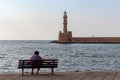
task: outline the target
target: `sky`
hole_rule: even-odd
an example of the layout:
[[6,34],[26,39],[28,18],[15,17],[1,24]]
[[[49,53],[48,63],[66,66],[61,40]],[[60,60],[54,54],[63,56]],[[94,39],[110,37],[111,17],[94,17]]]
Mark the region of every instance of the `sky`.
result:
[[120,0],[0,0],[0,40],[57,40],[59,31],[63,29],[63,15],[64,11],[66,11],[68,16],[68,30],[73,32],[73,37],[90,37],[93,35],[96,37],[120,37]]

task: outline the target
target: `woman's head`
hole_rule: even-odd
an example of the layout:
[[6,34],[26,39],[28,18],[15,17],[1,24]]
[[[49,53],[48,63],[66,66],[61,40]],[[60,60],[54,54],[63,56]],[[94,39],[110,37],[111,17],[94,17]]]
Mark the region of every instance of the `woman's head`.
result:
[[39,55],[39,51],[35,51],[34,54],[35,55]]

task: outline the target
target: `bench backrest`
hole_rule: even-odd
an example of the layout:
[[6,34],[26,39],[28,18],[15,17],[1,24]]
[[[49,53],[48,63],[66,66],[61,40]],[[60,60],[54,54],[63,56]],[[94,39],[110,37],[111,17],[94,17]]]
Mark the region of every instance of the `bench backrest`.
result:
[[18,68],[57,68],[58,64],[58,59],[42,59],[44,60],[39,61],[41,60],[30,61],[32,60],[19,60],[18,64]]

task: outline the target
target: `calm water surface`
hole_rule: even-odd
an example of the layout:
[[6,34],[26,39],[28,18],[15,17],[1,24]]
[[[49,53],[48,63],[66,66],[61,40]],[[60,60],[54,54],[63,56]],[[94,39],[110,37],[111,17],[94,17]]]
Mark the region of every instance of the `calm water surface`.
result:
[[[93,70],[97,71],[106,70],[120,70],[120,44],[62,44],[50,43],[50,41],[43,40],[7,40],[3,40],[1,41],[0,42],[0,73],[7,72],[18,72],[22,71],[18,69],[18,60],[23,59],[29,59],[30,57],[33,53],[36,50],[40,51],[40,55],[45,59],[58,59],[58,68],[55,69],[55,71],[80,71]],[[41,71],[51,71],[51,69],[41,69]],[[26,72],[30,70],[25,70]]]

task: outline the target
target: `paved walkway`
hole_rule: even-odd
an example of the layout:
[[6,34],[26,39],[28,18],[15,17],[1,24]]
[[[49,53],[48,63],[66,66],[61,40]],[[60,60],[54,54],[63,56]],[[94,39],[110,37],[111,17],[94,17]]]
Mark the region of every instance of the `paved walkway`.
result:
[[25,73],[25,76],[23,76],[20,74],[0,74],[0,80],[120,80],[120,71],[95,71],[97,72],[93,71],[95,72],[87,71],[85,72],[57,72],[53,75],[52,75],[49,73],[41,73],[38,75],[30,75],[29,73]]

